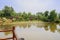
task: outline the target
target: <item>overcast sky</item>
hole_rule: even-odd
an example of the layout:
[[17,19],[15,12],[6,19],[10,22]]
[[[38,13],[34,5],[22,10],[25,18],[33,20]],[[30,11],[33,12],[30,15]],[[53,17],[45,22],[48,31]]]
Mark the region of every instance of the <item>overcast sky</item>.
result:
[[58,12],[60,12],[60,0],[0,0],[0,11],[5,5],[10,6],[12,6],[16,12],[23,12],[23,11],[35,13],[39,11],[39,12],[43,12],[47,10],[49,10],[49,11],[54,9]]

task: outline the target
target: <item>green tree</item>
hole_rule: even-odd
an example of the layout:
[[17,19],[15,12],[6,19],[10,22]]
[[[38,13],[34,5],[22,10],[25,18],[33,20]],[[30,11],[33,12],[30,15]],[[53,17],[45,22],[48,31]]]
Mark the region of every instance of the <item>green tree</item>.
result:
[[59,17],[60,20],[60,14],[58,15]]
[[45,11],[44,13],[45,17],[49,17],[48,16],[49,11]]
[[57,16],[57,12],[56,14],[55,10],[52,10],[50,13],[49,17],[49,21],[52,22],[56,21]]
[[38,12],[36,13],[37,19],[38,20],[43,20],[43,13],[42,12]]
[[44,13],[44,17],[43,20],[47,22],[48,21],[49,11],[45,11]]
[[29,21],[31,16],[32,16],[31,12],[27,12],[29,13],[27,15]]
[[4,12],[1,10],[0,11],[0,17],[3,17]]
[[11,15],[14,11],[12,7],[5,6],[3,10],[4,13],[4,17],[11,17]]
[[27,21],[28,20],[27,13],[25,12],[22,13],[23,20]]

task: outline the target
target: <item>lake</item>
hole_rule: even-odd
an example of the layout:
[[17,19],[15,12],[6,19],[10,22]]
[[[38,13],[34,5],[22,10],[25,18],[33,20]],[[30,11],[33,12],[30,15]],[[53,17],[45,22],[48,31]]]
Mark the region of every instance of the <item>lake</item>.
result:
[[[3,25],[0,26],[0,30],[9,29],[10,29],[14,26],[15,26],[15,32],[17,37],[20,38],[24,38],[26,40],[60,40],[60,24],[52,23],[45,23],[41,22],[43,23],[38,22],[34,23],[36,22],[32,23],[34,22],[30,23],[23,23],[15,25]],[[5,36],[8,37],[12,36],[11,32],[3,33],[2,31],[0,34],[0,38],[5,37]]]

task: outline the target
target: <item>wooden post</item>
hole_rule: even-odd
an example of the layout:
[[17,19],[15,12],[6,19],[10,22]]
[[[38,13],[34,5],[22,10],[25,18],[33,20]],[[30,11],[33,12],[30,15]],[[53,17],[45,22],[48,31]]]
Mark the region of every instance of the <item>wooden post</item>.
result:
[[6,38],[0,39],[1,40],[5,40],[10,39],[17,40],[17,38],[15,32],[15,28],[14,26],[12,30],[0,30],[0,32],[7,32],[12,31],[13,35],[14,36],[10,38]]
[[13,27],[13,32],[12,30],[13,34],[13,40],[15,39],[15,32],[14,34],[15,27]]
[[13,27],[13,40],[16,39],[17,40],[17,38],[15,32],[15,27]]

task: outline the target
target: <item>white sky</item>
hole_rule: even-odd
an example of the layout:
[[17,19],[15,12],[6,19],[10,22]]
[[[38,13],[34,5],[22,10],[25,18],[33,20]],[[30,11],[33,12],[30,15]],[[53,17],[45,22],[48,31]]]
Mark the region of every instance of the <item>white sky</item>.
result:
[[[60,10],[60,0],[11,0],[7,1],[7,0],[3,2],[7,3],[4,5],[12,6],[15,10],[17,12],[24,12],[22,11],[30,12],[34,13],[43,11],[43,12],[47,10],[49,11],[50,10],[54,10],[55,8],[58,13]],[[1,3],[0,4],[4,4],[3,5],[5,4]],[[2,2],[2,1],[1,0],[1,2]]]

